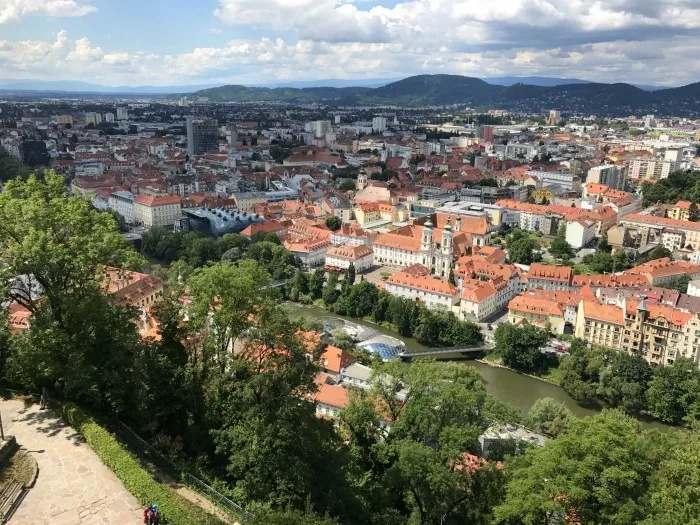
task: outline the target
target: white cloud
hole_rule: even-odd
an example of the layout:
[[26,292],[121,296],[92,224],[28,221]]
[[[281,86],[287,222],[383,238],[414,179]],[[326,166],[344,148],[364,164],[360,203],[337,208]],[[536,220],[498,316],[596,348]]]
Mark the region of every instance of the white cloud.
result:
[[158,71],[152,67],[162,62],[159,56],[154,54],[117,52],[106,53],[99,47],[93,47],[88,38],[82,38],[72,41],[66,31],[60,31],[53,42],[30,40],[14,42],[0,40],[0,71],[5,78],[26,78],[76,80],[86,80],[115,85],[127,83],[131,81],[151,81],[158,78]]
[[[217,17],[233,31],[244,25],[259,27],[267,37],[252,39],[236,38],[218,46],[194,48],[187,52],[159,57],[145,51],[129,52],[97,46],[84,37],[71,40],[65,32],[59,33],[54,41],[0,41],[0,75],[7,77],[32,75],[36,78],[88,79],[111,84],[259,83],[290,79],[399,77],[423,73],[455,73],[475,76],[530,75],[578,77],[598,81],[677,85],[700,80],[700,40],[695,36],[700,27],[700,0],[659,0],[653,3],[637,0],[503,0],[499,2],[476,0],[408,0],[387,8],[362,0],[218,0]],[[71,0],[62,3],[78,5]]]
[[18,20],[28,15],[42,15],[54,17],[78,17],[87,15],[98,11],[95,6],[74,0],[0,0],[0,24],[10,21]]

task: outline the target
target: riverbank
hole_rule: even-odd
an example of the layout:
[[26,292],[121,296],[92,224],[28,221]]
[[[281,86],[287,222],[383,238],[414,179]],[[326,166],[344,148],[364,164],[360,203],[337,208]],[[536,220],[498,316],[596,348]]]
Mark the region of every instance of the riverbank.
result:
[[[485,377],[487,393],[505,402],[526,414],[539,398],[549,397],[564,404],[577,417],[593,416],[601,410],[581,406],[561,387],[554,382],[542,377],[534,376],[518,372],[502,365],[496,365],[483,359],[477,360],[460,360],[456,362],[465,366],[470,366],[478,370]],[[305,305],[298,303],[286,302],[282,304],[292,320],[303,316],[319,319],[328,318],[340,318],[356,324],[364,325],[381,333],[401,340],[409,351],[413,350],[417,351],[427,348],[414,339],[402,336],[396,332],[376,323],[332,313],[317,305]],[[644,428],[666,430],[671,427],[660,422],[639,420]]]

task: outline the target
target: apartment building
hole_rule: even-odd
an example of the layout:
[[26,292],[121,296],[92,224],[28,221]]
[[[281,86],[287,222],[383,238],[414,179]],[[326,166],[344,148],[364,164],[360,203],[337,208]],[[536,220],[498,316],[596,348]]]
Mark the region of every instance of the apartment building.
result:
[[108,207],[123,217],[127,223],[134,223],[134,206],[135,196],[129,191],[118,191],[110,193],[108,200]]
[[667,365],[682,357],[691,359],[698,365],[700,352],[700,318],[695,314],[667,306],[647,304],[644,299],[637,301],[623,298],[616,304],[602,304],[596,299],[583,300],[579,307],[575,335],[592,344],[596,344],[624,352],[630,355],[640,355],[652,364]]
[[142,224],[147,227],[160,226],[169,226],[173,224],[175,219],[181,216],[182,210],[182,202],[180,196],[170,195],[157,197],[146,195],[139,195],[135,197],[133,207],[133,221],[138,224]]

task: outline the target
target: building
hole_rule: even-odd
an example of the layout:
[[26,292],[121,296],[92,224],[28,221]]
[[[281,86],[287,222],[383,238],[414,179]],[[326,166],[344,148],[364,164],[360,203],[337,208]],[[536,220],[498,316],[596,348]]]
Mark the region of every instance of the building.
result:
[[343,224],[341,228],[331,233],[331,241],[333,245],[347,245],[354,246],[358,245],[371,246],[379,234],[364,230],[358,225]]
[[624,189],[625,183],[621,167],[612,164],[610,165],[603,165],[590,168],[588,171],[586,179],[586,184],[601,184],[613,189]]
[[266,224],[264,218],[254,213],[241,212],[235,209],[213,208],[201,207],[203,208],[187,208],[183,209],[183,214],[187,221],[188,229],[192,231],[197,231],[205,235],[213,237],[220,237],[229,233],[241,233],[251,227],[259,225]]
[[116,110],[116,119],[120,121],[124,120],[128,120],[129,118],[128,108],[124,107],[117,107]]
[[577,193],[581,193],[581,180],[579,176],[574,174],[567,168],[562,168],[555,171],[529,170],[526,174],[530,177],[536,178],[539,182],[537,183],[539,187],[551,185],[560,185],[565,192]]
[[157,197],[145,195],[139,195],[135,197],[133,208],[133,221],[138,224],[142,224],[147,227],[160,226],[171,226],[175,219],[181,216],[181,197],[172,195]]
[[332,130],[332,126],[330,121],[322,120],[318,120],[320,121],[315,121],[314,128],[315,138],[325,138],[326,134]]
[[387,119],[384,117],[378,116],[373,118],[372,124],[372,128],[374,132],[381,133],[387,130]]
[[566,322],[565,315],[565,311],[560,302],[542,297],[525,294],[513,298],[508,304],[508,321],[512,324],[518,325],[525,323],[532,324],[543,328],[548,326],[555,332],[562,333]]
[[680,357],[690,358],[697,365],[700,361],[700,319],[697,314],[658,304],[648,304],[644,298],[638,301],[622,297],[614,304],[602,304],[596,299],[583,300],[579,307],[575,335],[592,344],[596,344],[633,355],[639,355],[652,364],[661,365],[671,364]]
[[668,177],[668,175],[678,167],[676,163],[672,161],[653,157],[634,158],[630,162],[628,173],[628,178],[635,181],[652,180],[660,180]]
[[73,123],[73,119],[71,115],[59,115],[55,117],[56,123],[58,125],[72,125]]
[[578,219],[576,220],[567,222],[566,233],[566,240],[573,248],[578,249],[585,247],[595,239],[597,226],[595,222],[587,219]]
[[524,428],[513,425],[504,425],[498,424],[488,428],[478,439],[481,446],[483,458],[488,458],[489,454],[489,449],[494,445],[506,442],[522,442],[524,447],[526,442],[529,445],[544,446],[547,439],[545,436],[531,432]]
[[[692,205],[691,201],[683,201],[679,201],[672,207],[667,211],[667,216],[670,218],[681,221],[689,221],[690,215],[689,216],[690,208]],[[698,210],[700,213],[700,208]]]
[[123,217],[127,223],[134,223],[134,204],[135,198],[134,194],[129,191],[118,191],[110,193],[108,201],[108,207]]
[[334,384],[324,382],[319,385],[318,389],[313,395],[313,399],[316,405],[316,415],[320,417],[326,417],[335,418],[350,402],[348,389]]
[[312,238],[310,239],[301,239],[285,240],[283,243],[285,247],[300,259],[303,268],[308,269],[325,265],[325,255],[327,251],[332,245],[329,240],[321,238]]
[[264,204],[268,202],[267,194],[264,192],[244,192],[240,193],[233,193],[232,196],[236,204],[236,207],[241,211],[249,211],[259,204]]
[[90,112],[85,114],[85,123],[86,125],[90,125],[97,126],[97,125],[102,123],[102,115],[99,113],[94,112]]
[[530,289],[541,288],[545,290],[562,290],[566,291],[570,290],[571,286],[573,271],[571,267],[565,266],[555,266],[538,263],[534,263],[530,265],[526,278],[526,287]]
[[437,309],[449,311],[459,302],[459,289],[448,282],[430,276],[428,268],[415,266],[395,274],[388,279],[385,284],[387,292],[393,295],[406,298],[423,303],[428,309]]
[[203,154],[211,150],[218,150],[219,136],[218,123],[212,119],[195,119],[189,116],[186,121],[187,133],[187,142],[188,154],[191,156]]
[[685,249],[700,250],[700,223],[661,217],[644,213],[631,213],[620,218],[620,225],[637,231],[642,240],[647,240],[647,242],[640,241],[640,245],[651,244],[653,239],[661,239],[662,233],[668,230],[678,231],[684,234]]
[[104,118],[105,122],[110,123],[114,123],[115,119],[115,115],[113,113],[109,112],[107,113],[105,113]]
[[489,125],[484,125],[480,127],[480,128],[483,142],[488,143],[494,143],[494,127]]
[[330,271],[344,270],[350,267],[351,263],[354,267],[356,272],[362,272],[371,268],[373,263],[373,251],[371,247],[363,245],[357,245],[353,246],[345,245],[339,245],[328,249],[325,255],[325,268]]
[[549,110],[549,115],[547,119],[547,125],[553,126],[557,126],[561,120],[561,112],[558,110]]

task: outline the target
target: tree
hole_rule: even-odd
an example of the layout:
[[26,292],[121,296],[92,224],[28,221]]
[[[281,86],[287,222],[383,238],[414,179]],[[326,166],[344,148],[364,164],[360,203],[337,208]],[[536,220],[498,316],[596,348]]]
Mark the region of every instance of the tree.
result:
[[309,288],[309,293],[312,299],[317,299],[321,297],[325,280],[325,270],[322,268],[316,268],[310,278],[308,286]]
[[598,244],[597,249],[600,251],[607,252],[611,250],[608,240],[607,232],[606,232],[601,235],[601,236],[598,242]]
[[[32,176],[26,181],[16,179],[8,182],[0,196],[0,241],[5,248],[5,255],[0,272],[4,288],[2,293],[6,300],[15,301],[33,313],[39,310],[41,302],[47,304],[53,320],[64,327],[68,321],[65,317],[66,310],[81,299],[83,293],[92,297],[94,287],[101,285],[106,265],[125,268],[137,268],[142,261],[119,233],[112,215],[96,211],[87,200],[66,196],[64,179],[48,171],[43,182]],[[25,276],[22,280],[16,276]]]
[[378,300],[378,290],[375,285],[367,281],[363,281],[351,287],[349,294],[343,298],[346,314],[358,318],[362,318],[371,314]]
[[[219,454],[226,458],[226,476],[231,484],[234,496],[242,501],[264,501],[276,508],[303,509],[308,495],[315,507],[328,509],[350,491],[341,479],[342,467],[336,463],[340,444],[330,422],[316,417],[314,404],[307,399],[317,390],[313,380],[319,370],[316,363],[320,356],[320,344],[307,357],[308,345],[279,308],[265,307],[254,314],[255,321],[251,323],[242,350],[232,358],[226,374],[221,375],[216,385],[216,398],[209,411],[214,424],[212,434]],[[229,302],[234,299],[222,294],[222,301]]]
[[293,278],[287,285],[289,298],[293,301],[299,301],[301,295],[302,296],[308,294],[309,288],[309,284],[307,276],[299,269],[297,269]]
[[342,220],[339,217],[335,216],[331,216],[326,219],[325,223],[328,228],[332,231],[336,231],[341,228],[342,224]]
[[653,370],[646,360],[640,356],[633,356],[613,351],[604,351],[604,358],[605,364],[600,368],[596,394],[612,406],[621,408],[629,413],[638,413],[646,409],[646,398],[645,393],[653,376]]
[[528,413],[526,418],[525,423],[530,429],[555,437],[565,430],[567,424],[573,415],[569,409],[562,403],[560,403],[549,397],[545,397],[537,400]]
[[507,323],[500,323],[494,333],[494,337],[496,350],[503,359],[505,365],[522,371],[533,371],[541,367],[546,359],[539,350],[547,344],[548,336],[546,331],[529,324],[520,327]]
[[[473,473],[463,467],[463,453],[467,451],[478,452],[478,435],[490,422],[483,378],[472,369],[454,364],[425,361],[417,361],[410,365],[398,362],[382,364],[374,374],[372,393],[352,395],[350,405],[340,414],[340,425],[347,434],[351,455],[357,458],[364,474],[361,478],[377,515],[401,515],[406,504],[410,515],[410,522],[431,525],[463,523],[485,524],[490,522],[492,504],[499,499],[503,484],[503,472],[492,467]],[[391,427],[390,433],[380,421],[380,411]],[[386,522],[391,523],[405,523],[405,519]],[[405,396],[397,398],[398,391],[406,392]]]
[[697,494],[700,483],[700,434],[696,431],[688,433],[673,432],[668,435],[668,446],[669,454],[663,460],[652,479],[650,497],[651,504],[646,519],[641,523],[645,525],[687,523],[697,523],[697,518],[700,514],[700,499]]
[[680,358],[670,365],[658,368],[649,384],[647,396],[649,411],[653,416],[665,422],[676,425],[683,424],[689,425],[700,419],[700,371],[689,358]]
[[553,240],[550,246],[550,252],[557,257],[562,258],[566,257],[570,257],[574,254],[573,249],[569,243],[562,237],[556,236]]
[[700,212],[699,212],[697,203],[694,201],[690,204],[689,211],[689,221],[694,222],[698,222],[700,219]]
[[510,464],[511,475],[503,504],[496,508],[494,523],[506,524],[515,523],[564,523],[568,522],[620,524],[637,523],[647,518],[647,493],[652,475],[656,472],[666,450],[665,443],[657,433],[642,432],[637,421],[615,410],[606,410],[597,416],[571,420],[566,431],[556,439],[550,440],[541,448],[533,449]]
[[322,291],[322,296],[324,303],[328,308],[335,304],[338,300],[340,296],[340,292],[337,288],[339,282],[339,278],[337,272],[330,272],[326,283]]
[[241,334],[252,327],[253,319],[248,314],[271,305],[278,299],[277,290],[270,287],[272,280],[269,273],[261,264],[251,260],[241,260],[235,263],[217,263],[208,267],[198,269],[190,278],[188,284],[192,303],[188,309],[190,322],[194,330],[206,333],[201,355],[205,365],[216,364],[221,371],[225,370],[232,356],[234,343]]
[[0,146],[0,181],[4,183],[15,178],[20,178],[25,179],[29,176],[30,172],[29,168],[13,157],[6,153],[4,149]]
[[448,282],[453,285],[457,285],[456,284],[454,273],[452,269],[451,268],[449,274],[448,278]]
[[518,263],[528,265],[539,260],[539,256],[533,252],[537,247],[536,242],[530,238],[522,238],[512,241],[508,241],[508,258],[511,263]]

